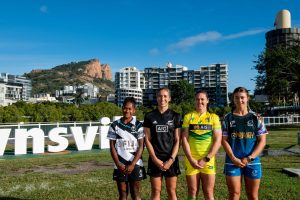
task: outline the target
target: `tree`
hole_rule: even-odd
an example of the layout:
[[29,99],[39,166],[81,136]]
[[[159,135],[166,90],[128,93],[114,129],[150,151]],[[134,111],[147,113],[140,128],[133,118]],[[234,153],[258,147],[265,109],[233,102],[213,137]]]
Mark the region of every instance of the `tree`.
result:
[[81,90],[78,90],[74,97],[74,104],[78,107],[82,104],[84,103],[85,99],[84,98],[84,94],[83,90],[79,89]]
[[295,46],[287,47],[279,45],[271,49],[267,49],[258,56],[258,60],[254,61],[256,65],[253,67],[258,71],[258,75],[256,77],[256,87],[255,94],[259,94],[263,93],[268,95],[271,105],[280,105],[286,102],[290,104],[296,93],[299,97],[300,87],[300,44],[298,41]]
[[24,112],[23,114],[22,109],[18,109],[15,105],[9,105],[11,106],[7,106],[3,108],[2,112],[1,116],[2,114],[2,121],[3,123],[20,122],[22,121],[22,117],[24,116]]
[[186,80],[179,80],[181,81],[169,83],[169,86],[168,86],[171,92],[171,95],[172,103],[177,104],[179,104],[183,102],[189,103],[194,101],[195,92],[194,89],[193,85],[188,83]]

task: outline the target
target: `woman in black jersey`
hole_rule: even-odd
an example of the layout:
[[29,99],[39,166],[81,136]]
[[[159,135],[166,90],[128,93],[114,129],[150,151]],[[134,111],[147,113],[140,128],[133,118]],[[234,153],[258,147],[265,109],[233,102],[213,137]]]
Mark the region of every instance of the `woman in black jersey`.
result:
[[165,180],[167,190],[168,198],[173,200],[177,199],[176,191],[177,177],[180,173],[179,164],[177,155],[179,147],[180,141],[180,115],[177,113],[169,109],[169,103],[171,99],[170,90],[167,88],[160,88],[156,94],[156,97],[158,105],[157,109],[150,112],[145,115],[144,124],[143,122],[145,137],[145,143],[147,147],[149,153],[148,168],[147,173],[150,177],[151,185],[151,199],[160,199],[160,196],[163,176]]

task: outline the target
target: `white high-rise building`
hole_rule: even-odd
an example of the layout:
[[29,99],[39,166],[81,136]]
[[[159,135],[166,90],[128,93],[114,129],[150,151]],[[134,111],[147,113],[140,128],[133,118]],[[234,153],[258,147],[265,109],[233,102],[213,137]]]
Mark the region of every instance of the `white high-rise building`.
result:
[[16,102],[20,100],[24,101],[28,101],[31,96],[32,89],[31,82],[31,81],[22,76],[7,74],[9,73],[1,73],[0,76],[0,105],[5,106],[9,105]]
[[136,69],[135,67],[124,67],[126,68],[122,68],[119,72],[116,72],[115,77],[116,99],[116,103],[118,106],[122,106],[123,102],[126,97],[134,97],[138,105],[142,105],[143,101],[143,90],[145,87],[145,81],[144,72]]

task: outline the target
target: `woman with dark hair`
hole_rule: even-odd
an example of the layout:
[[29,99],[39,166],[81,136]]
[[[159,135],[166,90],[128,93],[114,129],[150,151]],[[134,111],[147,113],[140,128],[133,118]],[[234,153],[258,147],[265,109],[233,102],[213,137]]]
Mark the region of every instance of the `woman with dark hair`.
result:
[[242,177],[244,178],[246,193],[248,199],[258,199],[258,194],[262,172],[259,155],[262,151],[266,143],[266,135],[268,133],[260,117],[250,110],[248,105],[250,97],[246,88],[242,87],[237,87],[233,93],[233,103],[232,112],[228,113],[224,118],[222,144],[226,153],[225,165],[224,170],[229,193],[229,199],[235,200],[240,198],[240,194],[242,182]]
[[150,177],[151,187],[151,199],[154,200],[160,199],[161,188],[162,186],[163,177],[165,177],[166,189],[167,189],[168,199],[177,200],[176,188],[177,182],[177,177],[180,173],[179,163],[178,156],[177,156],[180,143],[180,115],[169,108],[169,104],[171,97],[170,90],[167,88],[161,88],[156,92],[156,97],[158,105],[156,109],[146,114],[145,116],[143,125],[145,134],[145,143],[147,147],[149,153],[148,168],[147,173]]
[[209,99],[206,91],[198,91],[195,96],[195,111],[188,113],[184,117],[182,128],[182,143],[185,154],[185,168],[188,191],[188,200],[197,199],[199,193],[200,183],[202,181],[202,188],[205,199],[214,199],[214,191],[216,168],[215,156],[221,145],[221,126],[219,118],[216,114],[208,112],[208,107]]
[[107,137],[110,141],[110,150],[114,163],[113,180],[115,180],[117,184],[119,195],[119,200],[126,200],[130,190],[131,198],[134,200],[141,200],[140,189],[140,181],[146,178],[146,175],[142,159],[142,155],[144,148],[144,134],[143,130],[142,123],[134,118],[133,116],[136,110],[136,100],[132,97],[128,97],[124,100],[122,109],[123,113],[122,118],[113,122],[110,127],[108,133]]

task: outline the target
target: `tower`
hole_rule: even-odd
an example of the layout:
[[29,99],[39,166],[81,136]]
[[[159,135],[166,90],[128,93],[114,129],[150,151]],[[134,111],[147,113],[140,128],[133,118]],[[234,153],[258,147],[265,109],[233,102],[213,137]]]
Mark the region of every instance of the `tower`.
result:
[[293,28],[291,25],[291,15],[289,11],[287,10],[282,10],[277,13],[277,14],[274,25],[276,29],[267,32],[265,35],[266,39],[266,46],[267,48],[271,48],[277,45],[291,46],[296,42],[294,41],[300,41],[300,29],[298,28]]

